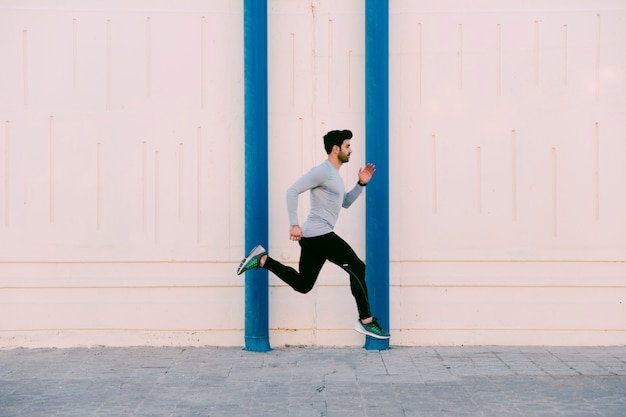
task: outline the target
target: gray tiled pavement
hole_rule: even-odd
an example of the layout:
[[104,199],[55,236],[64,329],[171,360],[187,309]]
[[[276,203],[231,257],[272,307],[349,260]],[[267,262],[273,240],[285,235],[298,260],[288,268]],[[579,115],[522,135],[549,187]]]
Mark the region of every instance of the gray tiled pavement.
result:
[[167,347],[43,349],[0,350],[0,416],[58,417],[185,416],[211,417],[230,416],[271,417],[442,416],[585,416],[626,417],[626,347],[489,347],[396,347],[383,351],[369,351],[358,348],[278,348],[266,353],[255,353],[236,348],[179,348]]

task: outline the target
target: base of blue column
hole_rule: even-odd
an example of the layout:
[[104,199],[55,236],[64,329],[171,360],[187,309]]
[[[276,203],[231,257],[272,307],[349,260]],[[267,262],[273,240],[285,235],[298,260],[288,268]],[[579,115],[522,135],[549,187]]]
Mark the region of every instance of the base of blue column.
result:
[[245,346],[244,350],[255,352],[267,352],[271,350],[270,342],[269,337],[257,338],[251,338],[245,337]]
[[[262,268],[247,271],[245,279],[245,327],[244,332],[245,350],[256,352],[266,352],[271,350],[269,336],[269,322],[268,271]],[[261,241],[264,246],[267,247],[267,241]],[[251,241],[251,237],[247,240]]]
[[364,347],[367,350],[385,350],[389,349],[389,339],[379,339],[367,336],[366,339]]

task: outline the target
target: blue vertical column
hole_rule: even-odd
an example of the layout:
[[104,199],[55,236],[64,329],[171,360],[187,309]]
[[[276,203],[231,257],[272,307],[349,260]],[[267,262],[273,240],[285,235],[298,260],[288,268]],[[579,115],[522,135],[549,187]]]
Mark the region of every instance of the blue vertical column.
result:
[[[245,160],[245,245],[248,250],[259,243],[267,248],[268,238],[268,94],[267,43],[267,0],[244,0],[244,52]],[[269,341],[268,274],[267,270],[261,268],[245,272],[245,348],[251,351],[264,352],[271,350]]]
[[[380,324],[385,330],[389,330],[389,145],[389,136],[388,45],[388,0],[365,0],[365,91],[366,161],[376,164],[376,174],[367,188],[366,197],[366,250],[367,282],[372,313],[377,316]],[[364,347],[369,350],[380,350],[389,348],[389,340],[383,340],[367,337]]]

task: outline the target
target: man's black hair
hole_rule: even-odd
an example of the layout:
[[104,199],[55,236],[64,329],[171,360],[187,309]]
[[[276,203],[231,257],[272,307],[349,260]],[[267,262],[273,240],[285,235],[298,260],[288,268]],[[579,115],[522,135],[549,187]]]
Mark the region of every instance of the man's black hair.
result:
[[324,146],[327,154],[331,154],[333,146],[337,145],[337,146],[341,147],[343,141],[347,139],[351,139],[353,135],[350,130],[332,130],[327,133],[324,137]]

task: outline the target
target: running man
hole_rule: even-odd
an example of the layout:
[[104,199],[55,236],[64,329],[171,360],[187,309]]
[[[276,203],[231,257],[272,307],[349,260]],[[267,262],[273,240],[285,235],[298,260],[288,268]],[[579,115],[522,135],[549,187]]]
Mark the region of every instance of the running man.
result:
[[[351,291],[356,302],[359,318],[354,329],[358,332],[379,339],[389,339],[389,333],[384,331],[371,314],[365,276],[365,264],[348,244],[333,231],[341,208],[348,208],[361,194],[375,172],[375,165],[368,163],[358,171],[358,182],[350,191],[346,193],[344,182],[340,175],[339,170],[343,164],[349,162],[352,151],[350,142],[353,135],[350,130],[333,130],[324,135],[324,145],[328,158],[321,164],[313,168],[299,179],[288,189],[286,194],[288,214],[290,225],[289,235],[291,240],[299,243],[301,250],[299,265],[299,272],[268,256],[267,251],[260,245],[255,246],[242,261],[237,270],[238,275],[250,269],[264,268],[272,272],[296,291],[302,293],[308,293],[314,286],[322,267],[327,260],[339,266],[349,274]],[[298,196],[306,191],[310,191],[311,208],[306,220],[301,228],[297,214]]]

